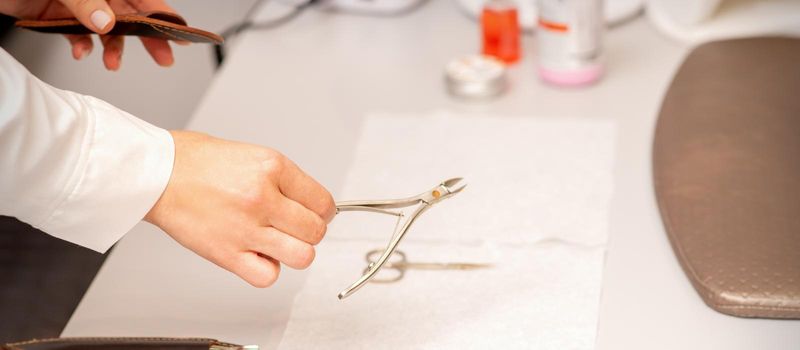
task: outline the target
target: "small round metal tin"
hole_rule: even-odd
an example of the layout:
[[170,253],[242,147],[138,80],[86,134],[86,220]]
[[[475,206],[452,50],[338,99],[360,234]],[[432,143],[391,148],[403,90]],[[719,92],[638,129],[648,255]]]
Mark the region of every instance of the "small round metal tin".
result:
[[489,56],[477,55],[469,55],[450,61],[445,68],[445,82],[448,92],[452,95],[464,98],[487,98],[499,95],[507,88],[506,66],[498,60]]

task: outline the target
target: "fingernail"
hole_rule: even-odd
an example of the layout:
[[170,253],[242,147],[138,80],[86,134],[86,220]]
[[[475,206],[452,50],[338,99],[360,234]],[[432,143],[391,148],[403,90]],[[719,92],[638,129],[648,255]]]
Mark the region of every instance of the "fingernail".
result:
[[101,10],[96,10],[91,14],[90,18],[93,25],[95,26],[96,30],[100,31],[104,29],[108,25],[111,20],[111,17],[105,11]]

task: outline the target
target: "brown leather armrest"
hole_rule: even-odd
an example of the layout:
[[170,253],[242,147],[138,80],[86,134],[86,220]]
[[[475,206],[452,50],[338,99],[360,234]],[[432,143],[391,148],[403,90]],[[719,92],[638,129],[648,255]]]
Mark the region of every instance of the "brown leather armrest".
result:
[[686,59],[665,96],[656,129],[653,152],[653,173],[657,200],[669,239],[684,271],[706,304],[720,312],[741,317],[800,318],[800,39],[780,38],[751,38],[709,43],[696,48]]

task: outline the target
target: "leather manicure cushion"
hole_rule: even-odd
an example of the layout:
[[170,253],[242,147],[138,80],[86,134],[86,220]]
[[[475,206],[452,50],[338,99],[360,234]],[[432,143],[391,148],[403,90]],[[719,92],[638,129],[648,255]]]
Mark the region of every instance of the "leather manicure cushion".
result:
[[657,200],[669,239],[682,268],[706,304],[723,313],[744,317],[781,318],[800,318],[800,39],[780,38],[748,38],[710,43],[697,47],[684,61],[664,99],[656,128],[653,153],[653,173]]
[[[178,15],[166,12],[158,11],[134,14],[116,14],[116,23],[109,35],[126,35],[151,37],[169,40],[180,40],[201,43],[208,43],[219,44],[223,42],[223,38],[216,34],[188,26],[186,21]],[[68,19],[34,20],[17,20],[15,26],[45,33],[72,34],[89,34],[93,33],[76,19],[70,18]]]

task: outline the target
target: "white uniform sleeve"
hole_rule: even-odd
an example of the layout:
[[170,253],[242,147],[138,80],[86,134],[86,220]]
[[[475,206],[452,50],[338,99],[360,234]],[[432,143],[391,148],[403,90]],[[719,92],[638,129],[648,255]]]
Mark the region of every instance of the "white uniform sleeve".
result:
[[0,48],[0,215],[13,216],[49,234],[103,253],[142,219],[164,191],[171,175],[174,157],[174,146],[171,134],[93,97],[57,89],[37,79],[7,53]]

